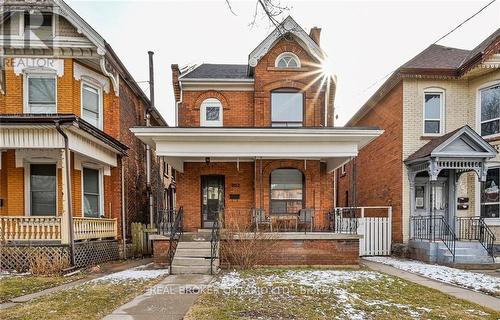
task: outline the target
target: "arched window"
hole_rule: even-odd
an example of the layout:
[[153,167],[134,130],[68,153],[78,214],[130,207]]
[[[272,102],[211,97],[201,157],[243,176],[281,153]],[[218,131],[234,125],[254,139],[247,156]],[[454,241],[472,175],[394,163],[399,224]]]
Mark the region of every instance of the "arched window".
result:
[[294,54],[289,52],[285,52],[285,53],[280,54],[275,61],[275,67],[280,68],[292,68],[292,69],[301,67],[300,62],[298,56]]
[[208,98],[202,102],[201,106],[200,115],[200,123],[202,127],[223,127],[223,109],[222,105],[220,101],[214,98]]
[[297,213],[304,207],[304,178],[302,172],[296,169],[276,169],[271,172],[270,183],[270,214]]

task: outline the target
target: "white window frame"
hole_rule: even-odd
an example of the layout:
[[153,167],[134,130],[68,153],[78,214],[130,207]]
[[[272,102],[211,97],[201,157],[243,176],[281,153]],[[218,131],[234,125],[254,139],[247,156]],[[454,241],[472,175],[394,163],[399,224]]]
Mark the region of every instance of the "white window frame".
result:
[[56,166],[56,211],[54,216],[59,216],[59,187],[58,183],[59,179],[59,169],[57,160],[49,159],[32,159],[32,160],[24,162],[24,194],[25,212],[25,216],[32,216],[31,213],[31,164],[52,164]]
[[86,163],[82,164],[81,173],[81,216],[86,218],[84,208],[85,199],[84,180],[84,169],[90,169],[99,171],[98,172],[99,198],[99,210],[100,216],[97,218],[105,218],[106,216],[104,209],[104,175],[102,166]]
[[[19,20],[20,26],[20,33],[21,37],[25,37],[25,30],[26,32],[25,25],[25,16],[23,11],[22,13],[21,11]],[[42,12],[42,14],[52,14],[52,27],[51,27],[52,35],[53,39],[56,35],[56,23],[55,21],[57,16],[55,13],[51,12]]]
[[[278,56],[275,61],[275,67],[281,69],[300,69],[301,67],[301,62],[298,56],[295,54],[291,52],[284,52],[279,55]],[[297,63],[297,67],[288,67],[290,66],[284,67],[279,67],[278,65],[280,60],[285,57],[289,57],[293,58],[296,62]]]
[[24,111],[24,113],[32,113],[29,103],[29,78],[32,78],[50,77],[54,79],[55,83],[55,110],[54,114],[58,112],[58,79],[57,75],[54,71],[45,69],[43,70],[38,70],[31,72],[32,71],[24,73],[23,82],[24,82],[23,89]]
[[[201,103],[200,110],[200,125],[203,127],[223,127],[223,107],[221,101],[215,98],[207,98]],[[215,105],[216,103],[219,108],[219,120],[207,120],[206,117],[206,107],[208,106],[213,107],[217,105]]]
[[103,129],[103,114],[104,116],[103,109],[103,91],[102,87],[95,84],[87,80],[82,80],[81,82],[80,93],[81,111],[80,109],[81,118],[86,121],[84,117],[83,95],[84,91],[84,86],[87,86],[92,88],[98,91],[98,96],[99,94],[98,101],[99,104],[98,109],[99,116],[98,123],[98,129]]
[[[500,132],[496,134],[482,136],[481,131],[481,125],[483,122],[481,118],[481,91],[500,84],[500,80],[495,80],[483,84],[478,87],[476,91],[476,132],[484,138],[493,138],[498,137],[500,136]],[[496,119],[491,119],[487,121],[483,121],[488,122],[496,120],[500,118],[494,118]]]
[[[445,108],[446,104],[445,100],[446,100],[445,90],[438,88],[427,88],[423,90],[422,103],[422,112],[423,110],[422,117],[423,121],[422,124],[423,136],[439,136],[444,134],[445,130]],[[425,114],[425,110],[426,104],[425,98],[427,94],[439,94],[441,98],[440,99],[440,118],[438,119],[430,118],[426,118]],[[439,133],[425,133],[425,125],[426,121],[439,121],[440,123],[439,129]]]

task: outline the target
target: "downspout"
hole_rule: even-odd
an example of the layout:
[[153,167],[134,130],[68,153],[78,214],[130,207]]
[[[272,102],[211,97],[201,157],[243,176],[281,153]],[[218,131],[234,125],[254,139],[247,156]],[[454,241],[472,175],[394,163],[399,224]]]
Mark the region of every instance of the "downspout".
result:
[[71,266],[75,267],[75,257],[74,238],[74,234],[72,202],[72,194],[71,171],[70,153],[69,148],[68,137],[65,132],[61,129],[59,120],[54,120],[56,129],[62,136],[64,140],[66,170],[67,180],[66,178],[67,186],[66,184],[67,189],[66,191],[68,198],[68,212],[69,234],[70,256],[70,260]]
[[120,160],[121,164],[121,213],[122,235],[123,255],[123,259],[127,259],[126,244],[126,223],[125,218],[126,220],[125,207],[125,197],[124,190],[125,192],[124,165],[123,158],[122,156]]
[[[149,217],[149,224],[153,225],[154,214],[153,205],[153,198],[151,181],[152,159],[151,148],[147,143],[146,148],[146,156],[147,168],[146,177],[148,197]],[[146,125],[147,127],[151,126],[150,121],[150,115],[151,111],[154,107],[154,82],[153,59],[153,52],[148,50],[149,60],[149,75],[150,97],[150,106],[146,110]]]

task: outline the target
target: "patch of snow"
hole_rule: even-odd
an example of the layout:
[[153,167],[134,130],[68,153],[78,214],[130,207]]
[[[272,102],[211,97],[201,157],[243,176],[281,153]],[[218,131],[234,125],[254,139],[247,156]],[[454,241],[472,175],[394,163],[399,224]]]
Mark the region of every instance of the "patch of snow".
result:
[[169,271],[168,269],[159,269],[149,270],[142,266],[137,267],[118,272],[113,273],[88,281],[92,283],[101,282],[110,282],[117,283],[125,281],[131,281],[135,280],[142,281],[149,280],[160,277],[168,275]]
[[28,276],[32,274],[30,272],[26,272],[22,273],[13,271],[0,270],[0,279],[3,278],[18,276]]
[[363,259],[384,264],[406,271],[424,276],[435,280],[480,292],[484,292],[499,296],[500,294],[500,278],[454,268],[438,265],[433,265],[414,260],[391,258],[393,257],[367,257]]

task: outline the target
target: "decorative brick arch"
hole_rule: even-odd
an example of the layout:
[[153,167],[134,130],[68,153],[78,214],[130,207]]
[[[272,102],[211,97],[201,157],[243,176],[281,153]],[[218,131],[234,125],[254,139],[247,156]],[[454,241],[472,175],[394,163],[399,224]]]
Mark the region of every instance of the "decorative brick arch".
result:
[[223,94],[218,91],[212,90],[208,91],[206,91],[200,94],[197,98],[194,104],[194,108],[198,111],[200,110],[201,105],[205,100],[210,98],[214,98],[220,101],[222,105],[223,109],[228,109],[229,107],[227,100]]
[[307,88],[307,84],[304,83],[296,80],[288,79],[281,79],[268,83],[263,86],[263,91],[266,92],[270,92],[277,89],[285,88],[289,88],[296,89],[303,92],[308,92],[306,91],[310,88]]

